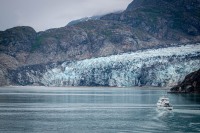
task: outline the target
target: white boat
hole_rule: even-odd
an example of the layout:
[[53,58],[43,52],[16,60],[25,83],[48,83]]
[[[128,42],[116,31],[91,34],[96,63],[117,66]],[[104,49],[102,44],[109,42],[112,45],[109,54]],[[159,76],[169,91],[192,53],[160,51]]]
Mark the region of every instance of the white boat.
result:
[[168,110],[172,110],[173,108],[171,104],[170,106],[169,99],[169,98],[162,96],[164,97],[160,97],[157,103],[157,108],[159,109]]

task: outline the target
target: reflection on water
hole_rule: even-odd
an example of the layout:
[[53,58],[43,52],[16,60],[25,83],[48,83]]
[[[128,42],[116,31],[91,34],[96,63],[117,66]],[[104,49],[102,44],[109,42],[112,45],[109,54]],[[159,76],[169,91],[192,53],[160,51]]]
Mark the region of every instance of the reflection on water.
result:
[[0,88],[0,132],[76,132],[119,132],[175,132],[200,132],[200,95],[182,95],[168,94],[170,101],[173,105],[174,109],[173,111],[165,111],[157,110],[156,103],[159,97],[166,93],[166,91],[153,88],[86,88],[88,87],[80,88],[60,88],[52,87],[48,88],[44,87],[9,87],[5,88]]

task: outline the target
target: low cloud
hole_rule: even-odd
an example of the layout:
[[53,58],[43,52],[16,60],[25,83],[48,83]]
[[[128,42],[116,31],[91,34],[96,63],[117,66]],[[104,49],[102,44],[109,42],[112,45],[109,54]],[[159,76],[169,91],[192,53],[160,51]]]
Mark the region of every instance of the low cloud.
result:
[[93,0],[59,0],[0,0],[1,5],[0,6],[0,30],[4,30],[15,26],[29,26],[33,27],[36,31],[40,31],[48,29],[53,28],[61,27],[67,25],[67,23],[73,20],[85,17],[87,17],[95,15],[100,15],[104,14],[121,10],[125,10],[128,5],[133,0],[103,0],[99,1]]

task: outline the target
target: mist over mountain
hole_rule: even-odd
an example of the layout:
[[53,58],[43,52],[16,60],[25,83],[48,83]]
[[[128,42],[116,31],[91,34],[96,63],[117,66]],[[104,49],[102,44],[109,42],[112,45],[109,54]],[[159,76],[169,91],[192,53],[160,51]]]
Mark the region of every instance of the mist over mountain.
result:
[[102,17],[100,16],[94,16],[90,17],[86,17],[76,20],[74,20],[68,23],[67,26],[71,26],[79,23],[91,20],[98,20]]
[[[199,58],[200,26],[200,0],[134,0],[125,11],[105,15],[97,19],[89,19],[83,21],[79,21],[60,28],[51,29],[41,32],[36,32],[33,28],[24,26],[11,28],[0,32],[0,85],[29,85],[34,84],[60,86],[75,86],[84,85],[91,86],[95,85],[110,86],[134,86],[145,85],[166,86],[170,85],[169,81],[174,80],[173,85],[184,78],[178,78],[174,75],[184,76],[191,72],[199,69]],[[176,49],[186,44],[185,56],[182,52],[180,56],[174,56],[173,52],[157,62],[153,61],[154,57],[149,56],[147,60],[152,62],[149,67],[147,62],[146,67],[138,66],[138,73],[144,68],[146,73],[141,76],[134,74],[132,67],[137,66],[134,62],[134,53],[132,59],[119,62],[117,60],[123,54],[129,53],[133,53],[139,50],[145,50],[150,49],[154,50],[168,47],[172,49],[165,49],[170,50]],[[78,76],[79,80],[72,79],[70,76],[77,72],[84,74],[84,65],[79,62],[89,61],[85,64],[89,65],[86,70],[89,75],[87,75],[88,79],[83,76]],[[121,69],[124,76],[115,75],[122,78],[128,77],[128,80],[118,80],[112,77],[114,71],[120,74]],[[99,59],[109,60],[106,64],[99,64],[100,66],[95,65],[94,58]],[[176,72],[170,72],[168,67],[176,67]],[[68,61],[71,69],[75,69],[68,72],[68,65],[62,65]],[[173,78],[159,78],[160,73],[166,73],[164,76]],[[138,63],[144,62],[146,58],[141,54],[141,59]],[[54,74],[49,74],[48,78],[44,79],[46,74],[51,70]],[[165,64],[157,74],[159,64]],[[55,80],[56,84],[48,84],[50,79]],[[195,52],[188,53],[192,48],[197,48]],[[151,78],[153,72],[156,76],[156,83],[154,83],[155,78]],[[54,78],[56,75],[64,75],[63,78]],[[184,63],[183,67],[177,68],[176,66],[182,63]],[[169,62],[171,59],[176,60],[176,63]],[[117,59],[115,60],[110,60],[113,56]],[[59,69],[59,73],[53,71]],[[149,75],[149,78],[143,79]],[[186,47],[192,45],[194,47]],[[129,66],[126,62],[130,62]],[[92,72],[89,74],[90,68]],[[73,65],[78,63],[78,66]],[[100,75],[95,77],[93,75]],[[111,79],[113,79],[111,84]]]

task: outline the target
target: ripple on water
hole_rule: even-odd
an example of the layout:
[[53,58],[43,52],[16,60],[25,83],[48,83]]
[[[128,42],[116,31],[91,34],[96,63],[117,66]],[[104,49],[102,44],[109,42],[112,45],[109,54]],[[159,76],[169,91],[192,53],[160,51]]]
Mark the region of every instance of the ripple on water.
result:
[[156,103],[159,97],[163,94],[163,90],[148,90],[128,88],[124,89],[111,89],[107,88],[102,89],[88,88],[85,89],[81,88],[69,88],[71,89],[63,88],[55,88],[52,90],[48,88],[43,89],[35,88],[30,90],[28,89],[16,90],[17,88],[12,89],[4,89],[0,95],[0,132],[42,132],[46,133],[53,132],[79,132],[84,133],[93,132],[100,133],[104,132],[115,133],[125,133],[129,132],[140,133],[181,132],[179,133],[188,132],[200,132],[200,110],[199,112],[200,105],[179,95],[169,95],[169,96],[174,108],[172,111],[161,111],[156,109]]

